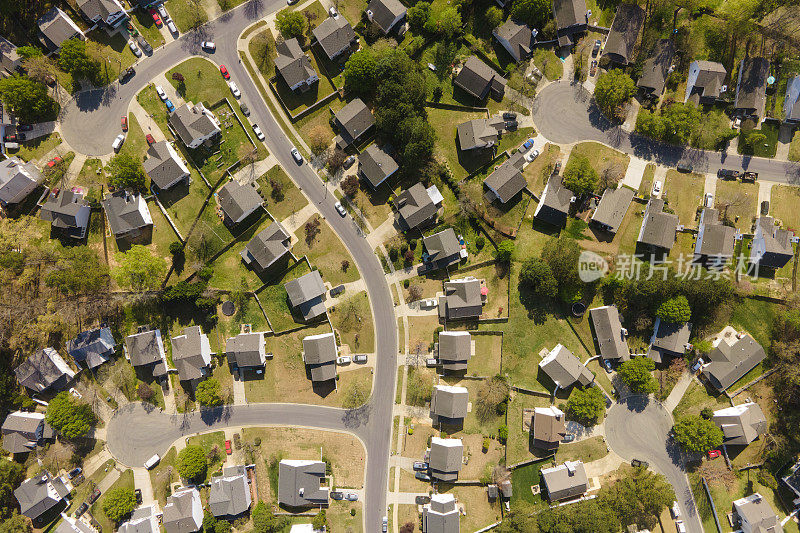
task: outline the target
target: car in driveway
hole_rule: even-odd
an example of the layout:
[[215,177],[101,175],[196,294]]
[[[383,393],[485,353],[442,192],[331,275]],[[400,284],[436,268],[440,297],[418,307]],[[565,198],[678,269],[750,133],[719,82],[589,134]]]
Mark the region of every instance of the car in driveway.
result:
[[17,131],[29,131],[33,130],[34,125],[30,124],[19,124],[17,127]]
[[351,363],[353,359],[349,356],[341,356],[336,359],[337,364],[342,365],[347,365]]
[[159,97],[162,101],[166,101],[167,100],[167,96],[165,92],[161,86],[156,86],[155,89]]
[[646,461],[635,458],[631,460],[631,466],[636,467],[641,467],[648,468],[650,464]]
[[711,193],[706,193],[704,196],[704,207],[713,207],[713,194]]
[[227,455],[232,455],[232,449],[231,442],[230,440],[226,440],[225,443],[225,450]]
[[709,460],[717,458],[721,456],[721,451],[717,449],[713,449],[708,451],[708,458]]
[[149,12],[152,17],[156,27],[160,28],[163,24],[162,20],[159,14],[155,8],[150,8]]
[[681,520],[676,520],[675,524],[677,533],[685,533],[688,531],[687,530],[683,521]]
[[297,164],[302,164],[303,162],[303,158],[302,156],[296,147],[292,147],[291,150],[291,154]]
[[256,136],[259,140],[264,141],[265,139],[265,135],[257,124],[253,124],[253,130]]
[[143,500],[142,499],[142,494],[141,489],[135,489],[134,492],[137,504],[141,504]]
[[135,42],[131,41],[130,43],[129,41],[129,47],[130,49],[137,58],[142,56],[142,52],[141,51],[138,47]]
[[502,118],[505,120],[512,120],[516,119],[517,115],[515,112],[513,112],[507,111],[502,114]]
[[573,434],[566,434],[564,438],[562,440],[563,443],[567,443],[571,442],[575,440],[575,435]]
[[87,499],[88,504],[92,504],[100,497],[101,493],[101,492],[99,488],[95,487],[94,489]]
[[225,65],[221,63],[220,67],[220,71],[223,78],[227,80],[230,79],[230,75]]
[[68,475],[68,479],[72,479],[76,477],[78,475],[82,473],[82,468],[78,467],[75,468],[69,471]]
[[152,134],[147,134],[146,136],[146,140],[149,146],[155,143],[155,140]]
[[178,30],[176,26],[172,20],[167,21],[167,27],[172,34],[176,36],[179,34]]
[[330,7],[328,11],[329,16],[333,18],[334,20],[338,19],[340,15],[335,7]]
[[161,17],[166,20],[170,18],[168,13],[163,3],[162,3],[158,5],[158,11]]
[[366,364],[368,360],[368,356],[365,354],[358,354],[353,357],[353,361],[358,364]]
[[75,517],[78,518],[84,514],[88,509],[89,505],[85,502],[83,502],[78,508],[75,513]]
[[337,286],[330,289],[329,293],[331,297],[334,297],[340,294],[345,291],[345,288],[343,284],[341,284]]
[[428,503],[430,503],[430,496],[427,496],[419,495],[415,497],[415,504],[420,505],[424,505]]
[[238,87],[234,81],[229,81],[228,84],[232,94],[237,99],[241,97],[241,93]]
[[535,160],[539,155],[540,154],[539,150],[534,149],[529,153],[525,155],[525,160],[529,162],[531,162]]
[[356,160],[355,156],[352,155],[347,157],[343,163],[343,168],[348,169],[354,164]]
[[358,494],[354,493],[348,493],[345,495],[345,499],[348,501],[358,501]]
[[114,152],[115,152],[119,151],[125,140],[125,135],[123,134],[119,134],[115,139],[112,144],[112,148]]
[[609,374],[613,373],[612,372],[612,366],[610,360],[606,359],[607,360],[603,360],[603,364],[605,371]]
[[662,188],[663,184],[660,180],[656,180],[653,185],[652,190],[652,195],[655,196],[659,195],[662,192]]
[[137,38],[137,43],[144,53],[149,55],[153,53],[153,49],[152,47],[143,36],[139,35]]
[[342,217],[346,216],[347,212],[346,210],[341,203],[342,202],[337,202],[333,205],[337,211]]
[[417,471],[415,474],[415,478],[422,481],[426,481],[426,482],[431,480],[431,477],[426,473],[421,471]]
[[330,494],[331,499],[336,500],[342,500],[344,497],[344,493],[340,491],[331,491]]
[[216,46],[215,42],[211,41],[204,41],[201,43],[201,47],[206,50],[212,52],[216,50]]
[[56,156],[54,158],[49,161],[48,162],[46,167],[51,168],[62,161],[62,157]]
[[174,111],[175,110],[175,106],[174,105],[168,97],[164,102],[167,109],[170,113]]
[[601,39],[596,39],[593,46],[592,55],[593,57],[597,56],[600,51],[602,44]]
[[414,462],[412,467],[414,471],[427,471],[429,466],[427,462],[417,461],[415,462]]

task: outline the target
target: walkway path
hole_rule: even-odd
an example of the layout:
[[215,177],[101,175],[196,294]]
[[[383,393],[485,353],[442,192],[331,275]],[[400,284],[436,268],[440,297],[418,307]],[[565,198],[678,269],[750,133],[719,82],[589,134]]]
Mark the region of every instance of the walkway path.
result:
[[693,381],[693,375],[687,371],[682,374],[679,380],[673,388],[666,400],[663,403],[665,409],[670,413],[673,411],[678,404]]

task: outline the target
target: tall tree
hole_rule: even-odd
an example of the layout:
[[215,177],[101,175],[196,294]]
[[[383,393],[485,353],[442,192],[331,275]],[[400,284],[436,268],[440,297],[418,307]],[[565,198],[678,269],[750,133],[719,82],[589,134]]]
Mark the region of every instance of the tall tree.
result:
[[588,387],[584,389],[575,388],[570,395],[567,404],[567,415],[571,418],[585,425],[592,425],[602,418],[605,408],[605,398],[599,387]]
[[551,2],[547,0],[515,0],[512,7],[511,14],[513,18],[523,21],[533,28],[537,28],[541,30],[550,18],[551,12]]
[[366,48],[352,54],[345,64],[344,74],[345,78],[345,83],[344,87],[346,92],[361,95],[367,95],[372,93],[376,86],[376,61],[375,57],[370,49]]
[[[12,461],[5,458],[0,458],[0,519],[0,523],[6,523],[18,507],[18,503],[15,498],[13,492],[21,483],[25,478],[25,470],[21,464]],[[26,521],[26,517],[21,517]]]
[[108,171],[112,177],[109,180],[111,184],[117,187],[138,190],[144,190],[146,186],[146,175],[141,161],[137,158],[128,153],[120,153],[111,158],[108,164]]
[[76,399],[67,392],[61,392],[49,402],[46,414],[46,420],[49,425],[67,439],[74,439],[83,436],[91,430],[95,423],[96,419],[89,405]]
[[676,441],[689,451],[698,452],[702,453],[718,447],[722,445],[724,438],[723,432],[713,421],[705,419],[699,416],[685,416],[678,420],[674,426],[674,437]]
[[133,489],[124,487],[118,487],[110,490],[105,494],[102,506],[103,511],[110,520],[118,523],[135,509],[137,504],[135,495]]
[[215,378],[208,378],[198,384],[195,393],[195,397],[200,404],[204,406],[218,406],[223,404],[223,399],[221,395],[221,386],[219,381]]
[[26,77],[18,76],[14,76],[0,80],[0,100],[11,109],[21,122],[37,122],[55,119],[59,109],[58,103],[49,96],[45,85]]
[[63,43],[59,52],[59,66],[74,77],[80,79],[97,80],[100,72],[100,64],[88,55],[86,48],[86,43],[83,39],[74,38],[68,40]]
[[633,393],[644,394],[653,393],[657,390],[658,385],[651,373],[655,369],[655,364],[653,360],[646,357],[636,357],[621,364],[618,370],[618,375],[621,379]]
[[116,257],[118,265],[111,273],[120,285],[137,290],[153,289],[157,287],[167,268],[166,261],[161,257],[152,254],[148,247],[141,245],[134,245],[126,252],[117,252]]
[[594,97],[595,101],[602,112],[607,116],[611,118],[621,118],[624,105],[632,98],[636,91],[636,87],[631,77],[620,69],[613,69],[611,71],[601,74],[595,87]]
[[592,167],[588,158],[579,154],[573,154],[570,158],[565,168],[563,182],[564,186],[579,196],[589,194],[595,191],[599,181],[599,177],[596,170]]
[[180,451],[177,457],[177,469],[179,474],[183,477],[189,480],[202,481],[206,474],[207,470],[207,460],[203,448],[196,445],[190,445]]
[[289,10],[284,10],[279,12],[276,19],[276,27],[284,38],[285,39],[298,38],[302,38],[305,31],[307,22],[301,12]]

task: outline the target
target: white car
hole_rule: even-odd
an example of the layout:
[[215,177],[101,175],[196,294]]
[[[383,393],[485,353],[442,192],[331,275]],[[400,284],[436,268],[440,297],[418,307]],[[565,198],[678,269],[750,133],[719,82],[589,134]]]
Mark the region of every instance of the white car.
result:
[[341,203],[342,202],[337,202],[333,205],[337,211],[342,217],[346,216],[347,212],[346,210]]
[[241,94],[235,82],[231,81],[229,83],[230,90],[235,98],[240,98]]
[[263,141],[265,140],[265,136],[259,126],[255,124],[253,124],[253,129],[256,136],[259,140]]
[[431,308],[437,307],[437,300],[434,298],[430,298],[422,301],[421,304],[422,307]]
[[167,100],[167,96],[165,92],[161,86],[156,86],[155,89],[158,95],[162,101],[163,101]]
[[158,9],[157,7],[158,12],[163,20],[167,20],[170,18],[167,12],[163,3],[158,5]]
[[704,197],[704,207],[713,207],[713,195],[710,193],[706,193]]
[[339,18],[339,14],[335,7],[330,7],[329,10],[329,14],[331,18],[337,19]]
[[125,134],[119,134],[115,139],[112,144],[112,147],[115,152],[119,150],[124,142],[125,138]]
[[535,160],[539,155],[539,151],[536,149],[534,149],[525,156],[526,161],[531,162]]
[[676,527],[678,533],[685,533],[688,531],[687,530],[683,521],[678,519],[675,523]]
[[345,365],[349,364],[353,361],[352,360],[350,356],[339,356],[341,357],[337,357],[337,364],[341,365]]
[[292,157],[293,157],[298,164],[302,164],[303,162],[303,158],[296,147],[292,147],[291,152]]
[[170,32],[174,35],[178,35],[178,30],[176,26],[172,20],[167,21],[167,26]]
[[652,195],[655,196],[659,195],[661,193],[663,184],[660,180],[654,182],[652,189]]
[[203,41],[201,44],[202,48],[207,50],[210,51],[215,51],[216,47],[215,43],[212,41]]
[[132,40],[129,44],[130,49],[137,58],[142,56],[142,52],[141,51],[133,41]]

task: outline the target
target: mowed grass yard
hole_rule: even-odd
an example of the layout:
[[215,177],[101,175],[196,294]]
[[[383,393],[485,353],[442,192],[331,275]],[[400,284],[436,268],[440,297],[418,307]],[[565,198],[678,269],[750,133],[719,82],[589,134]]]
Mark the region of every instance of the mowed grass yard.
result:
[[298,278],[310,272],[310,270],[305,262],[301,262],[295,265],[289,265],[289,270],[272,281],[259,292],[259,299],[262,303],[264,310],[272,325],[274,331],[279,332],[297,327],[301,324],[299,314],[296,318],[289,307],[288,296],[284,287],[285,283]]
[[703,202],[705,179],[703,175],[693,173],[689,174],[683,174],[673,169],[669,169],[666,176],[663,195],[668,199],[669,205],[675,212],[679,219],[680,223],[688,227],[698,227],[697,209]]
[[716,191],[715,205],[720,211],[720,216],[728,218],[739,230],[750,233],[753,221],[757,214],[758,188],[757,184],[739,182],[735,181],[718,180]]
[[[306,224],[310,223],[315,220],[319,220],[319,232],[313,239],[307,240],[304,225],[294,233],[298,240],[293,247],[293,253],[299,258],[305,255],[314,267],[318,268],[325,281],[330,283],[334,286],[358,280],[360,276],[356,267],[355,262],[339,238],[333,231],[325,220],[315,214]],[[343,261],[348,261],[349,265],[345,270]]]
[[783,228],[791,230],[796,233],[800,233],[800,199],[800,189],[794,186],[782,185],[774,185],[771,191],[769,214],[781,222]]
[[460,150],[457,135],[457,126],[462,123],[473,119],[486,118],[486,113],[476,112],[466,112],[432,108],[427,108],[428,121],[437,133],[436,153],[447,161],[454,176],[457,181],[476,171],[491,161],[494,153],[488,149]]
[[551,143],[547,143],[537,158],[525,167],[523,174],[526,179],[528,188],[536,195],[540,197],[551,174],[555,164],[560,156],[560,146]]
[[[280,165],[276,165],[271,168],[257,180],[260,194],[265,201],[269,212],[277,221],[282,221],[289,217],[306,206],[309,202],[303,194],[295,185]],[[275,189],[280,190],[280,195]]]
[[[581,155],[587,158],[594,169],[599,173],[608,168],[612,168],[623,178],[630,160],[629,156],[599,143],[593,142],[585,142],[575,145],[570,154],[570,161],[577,155]],[[564,167],[569,164],[569,160]]]
[[364,290],[354,295],[345,295],[344,300],[335,305],[335,311],[329,311],[329,315],[334,327],[339,333],[340,345],[347,345],[351,353],[364,352],[373,352],[375,348],[374,333],[371,310],[368,297]]

